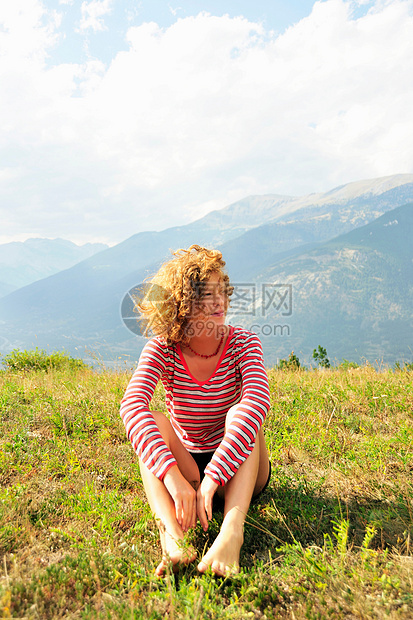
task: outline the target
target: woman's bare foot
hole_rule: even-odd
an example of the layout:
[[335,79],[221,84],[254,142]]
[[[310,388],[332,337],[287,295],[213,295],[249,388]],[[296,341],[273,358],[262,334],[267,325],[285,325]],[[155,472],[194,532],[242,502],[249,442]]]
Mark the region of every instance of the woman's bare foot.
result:
[[196,552],[194,548],[185,544],[184,537],[180,538],[174,537],[163,528],[159,527],[160,533],[161,544],[163,552],[163,559],[155,570],[155,574],[160,577],[164,575],[168,566],[172,566],[174,572],[179,569],[180,566],[189,564],[195,560],[196,556]]
[[243,543],[243,534],[242,527],[235,527],[231,524],[226,525],[224,520],[220,533],[209,550],[197,566],[200,573],[205,573],[210,565],[212,572],[219,576],[226,576],[239,573],[239,560],[240,550]]

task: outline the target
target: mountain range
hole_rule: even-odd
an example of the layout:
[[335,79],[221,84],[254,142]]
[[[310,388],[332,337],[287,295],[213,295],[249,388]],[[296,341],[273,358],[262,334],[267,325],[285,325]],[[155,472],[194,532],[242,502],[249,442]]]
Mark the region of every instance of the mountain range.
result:
[[[235,317],[241,325],[248,328],[254,323],[263,343],[269,361],[273,362],[280,357],[286,357],[292,350],[309,354],[321,343],[336,360],[348,359],[358,361],[393,363],[397,360],[413,360],[413,203],[393,209],[366,225],[310,249],[299,248],[293,253],[255,276],[257,294],[252,317]],[[274,304],[270,297],[278,286]],[[280,303],[282,293],[286,298],[284,304]]]
[[12,242],[0,245],[0,297],[31,283],[68,268],[79,262],[108,247],[105,243],[88,243],[80,246],[68,240],[60,239],[31,238],[23,242]]
[[158,232],[142,232],[113,247],[105,249],[67,269],[23,287],[0,299],[0,352],[4,353],[15,347],[24,348],[40,347],[63,348],[87,359],[91,352],[105,361],[124,359],[136,360],[144,341],[126,327],[121,315],[122,301],[129,290],[146,279],[173,250],[196,243],[222,249],[230,277],[236,286],[230,321],[255,330],[262,339],[266,361],[270,366],[293,350],[307,362],[318,344],[325,346],[331,359],[382,360],[386,363],[412,358],[413,284],[411,238],[413,230],[413,175],[394,175],[389,177],[350,183],[323,194],[295,197],[271,195],[249,197],[187,225]]

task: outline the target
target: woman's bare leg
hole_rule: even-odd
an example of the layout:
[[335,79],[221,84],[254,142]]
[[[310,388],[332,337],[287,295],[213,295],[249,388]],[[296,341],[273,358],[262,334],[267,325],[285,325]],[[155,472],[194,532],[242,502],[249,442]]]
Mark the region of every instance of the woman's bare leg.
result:
[[[257,436],[253,451],[240,467],[237,472],[224,488],[225,505],[224,512],[224,519],[218,536],[211,547],[198,565],[198,571],[205,572],[210,565],[212,570],[215,574],[223,576],[239,571],[239,556],[243,541],[243,526],[248,511],[252,496],[258,494],[262,489],[267,481],[269,473],[269,459],[263,432],[261,429]],[[231,413],[231,409],[227,416],[227,425],[229,422],[228,417]]]
[[[164,483],[151,473],[139,458],[141,476],[149,504],[154,515],[159,529],[163,556],[162,560],[154,572],[159,576],[163,575],[169,562],[174,565],[191,563],[195,558],[196,554],[194,549],[183,544],[185,534],[177,520],[175,510],[175,504]],[[200,482],[199,471],[197,465],[192,457],[180,442],[169,421],[164,414],[157,412],[152,412],[156,423],[166,443],[177,461],[180,471],[189,483],[196,489]]]

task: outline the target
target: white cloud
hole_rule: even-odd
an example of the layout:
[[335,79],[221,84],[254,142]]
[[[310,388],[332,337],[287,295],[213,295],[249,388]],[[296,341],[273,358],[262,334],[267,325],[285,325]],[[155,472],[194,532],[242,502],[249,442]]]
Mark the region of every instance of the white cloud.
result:
[[[109,67],[95,60],[82,65],[62,64],[50,68],[44,63],[61,31],[55,17],[45,23],[40,2],[15,0],[20,9],[8,9],[6,34],[9,44],[7,58],[0,58],[0,79],[7,87],[0,100],[0,114],[5,126],[0,132],[0,170],[0,201],[8,210],[0,222],[11,236],[20,233],[70,237],[82,242],[95,237],[120,240],[140,230],[166,228],[254,193],[304,193],[323,190],[353,180],[413,170],[413,143],[405,138],[413,133],[413,0],[388,0],[374,3],[365,15],[355,20],[353,11],[361,2],[330,0],[315,3],[312,14],[279,36],[264,31],[262,26],[242,18],[214,17],[205,13],[179,20],[165,30],[150,22],[127,30],[128,51],[118,53]],[[90,28],[95,29],[110,8],[110,2],[91,2],[81,5],[99,5],[103,12],[89,10]]]
[[56,31],[59,21],[56,11],[52,11],[46,14],[44,8],[38,0],[13,0],[13,2],[3,2],[0,6],[0,63],[4,63],[7,58],[14,62],[27,58],[43,60],[48,49],[55,44],[58,36]]
[[177,16],[177,15],[182,9],[182,7],[175,7],[177,8],[170,7],[172,6],[168,4],[168,7],[170,11],[173,16]]
[[85,31],[91,28],[94,32],[99,31],[106,30],[107,28],[104,22],[104,17],[110,13],[112,9],[112,0],[91,0],[82,2],[81,9],[81,19],[79,27],[81,31]]

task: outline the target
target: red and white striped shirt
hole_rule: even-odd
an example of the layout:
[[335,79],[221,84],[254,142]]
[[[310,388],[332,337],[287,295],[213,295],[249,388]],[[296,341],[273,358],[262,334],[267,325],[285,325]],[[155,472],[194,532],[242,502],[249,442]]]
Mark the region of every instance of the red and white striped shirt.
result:
[[[270,404],[268,378],[265,370],[261,343],[256,335],[240,328],[230,327],[229,335],[214,372],[208,380],[199,382],[191,375],[179,345],[168,345],[159,337],[152,338],[145,346],[140,357],[139,363],[122,400],[120,412],[129,438],[135,451],[153,474],[162,479],[170,467],[176,464],[176,460],[165,443],[148,407],[159,379],[165,387],[166,404],[172,426],[186,449],[192,452],[215,452],[205,471],[218,484],[223,485],[230,480],[253,449],[256,436],[267,414]],[[237,404],[233,419],[225,433],[225,420],[228,409]]]

